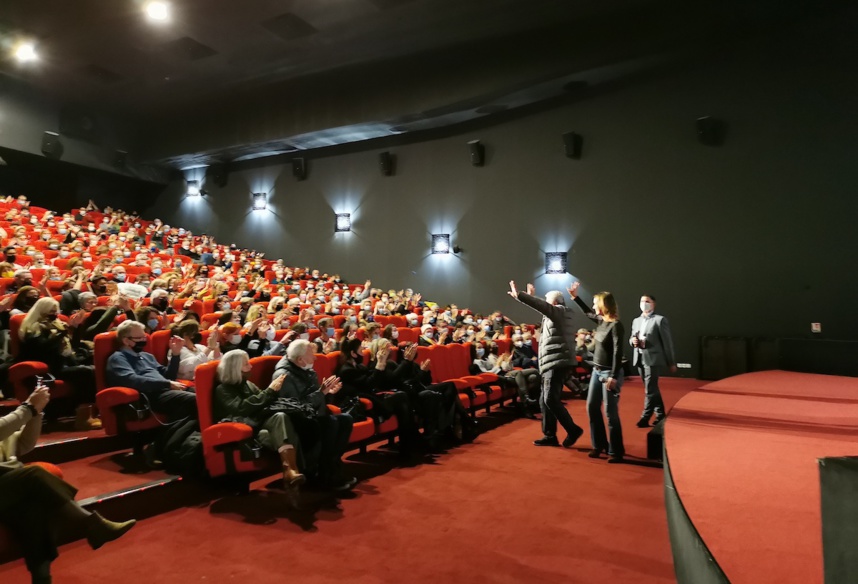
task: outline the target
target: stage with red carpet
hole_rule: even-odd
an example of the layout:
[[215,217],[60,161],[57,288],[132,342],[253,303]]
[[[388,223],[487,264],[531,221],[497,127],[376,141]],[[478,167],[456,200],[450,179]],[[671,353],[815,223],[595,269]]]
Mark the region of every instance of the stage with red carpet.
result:
[[[621,408],[629,463],[616,466],[588,458],[589,430],[573,450],[534,447],[530,442],[541,435],[539,422],[518,418],[508,409],[479,416],[484,432],[471,444],[456,447],[420,465],[398,466],[396,457],[380,446],[363,455],[350,452],[348,469],[362,479],[353,493],[338,499],[323,492],[305,492],[302,511],[289,510],[282,494],[263,487],[275,485],[274,477],[253,484],[251,494],[222,496],[206,504],[175,509],[143,520],[125,538],[94,553],[82,541],[63,546],[53,570],[57,584],[89,584],[96,581],[134,584],[244,581],[256,584],[371,582],[623,583],[664,584],[675,582],[665,514],[661,463],[645,460],[647,430],[635,428],[644,397],[640,381],[631,378],[624,387]],[[701,384],[698,380],[663,379],[663,393],[668,407]],[[29,582],[21,560],[0,566],[0,580],[5,584]],[[588,428],[584,401],[570,398],[565,402],[577,423]],[[86,481],[83,463],[74,473],[80,482]],[[85,463],[98,468],[99,458]]]
[[775,371],[744,374],[712,383],[683,397],[674,407],[665,425],[665,444],[675,489],[700,537],[732,584],[756,584],[770,582],[823,583],[823,573],[819,473],[817,458],[851,456],[858,452],[858,380],[854,378]]

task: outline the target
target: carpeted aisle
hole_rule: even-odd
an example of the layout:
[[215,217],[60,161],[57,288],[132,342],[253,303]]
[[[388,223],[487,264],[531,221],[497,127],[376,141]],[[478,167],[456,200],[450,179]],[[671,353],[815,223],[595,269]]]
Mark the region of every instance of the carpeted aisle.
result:
[[[504,413],[494,413],[482,423],[491,428],[474,443],[457,448],[424,465],[391,468],[391,455],[379,450],[351,457],[350,469],[364,479],[352,495],[339,501],[319,493],[306,493],[302,512],[288,511],[279,494],[257,490],[245,497],[229,496],[203,508],[182,509],[145,520],[121,541],[93,553],[81,542],[65,546],[54,568],[56,584],[111,582],[131,584],[246,581],[260,584],[369,582],[568,582],[667,583],[675,581],[664,513],[662,470],[650,463],[615,465],[585,457],[589,433],[585,433],[579,449],[535,448],[530,441],[540,436],[538,422],[516,419]],[[646,431],[634,428],[642,401],[641,383],[629,381],[621,406],[629,454],[644,456]],[[665,379],[665,396],[669,406],[700,382]],[[0,581],[10,584],[28,581],[21,561],[0,567]],[[578,424],[586,424],[583,401],[566,402]]]

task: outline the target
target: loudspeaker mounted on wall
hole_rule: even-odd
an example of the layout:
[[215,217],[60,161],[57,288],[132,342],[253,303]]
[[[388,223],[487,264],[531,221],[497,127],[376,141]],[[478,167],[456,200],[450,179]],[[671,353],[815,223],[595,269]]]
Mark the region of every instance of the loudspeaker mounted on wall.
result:
[[302,181],[306,179],[307,173],[307,169],[304,158],[294,158],[292,161],[292,167],[293,175],[298,181]]
[[127,163],[127,158],[128,154],[126,151],[116,150],[114,156],[112,163],[115,168],[120,169],[125,168]]
[[727,125],[725,121],[709,116],[701,117],[696,120],[696,126],[697,136],[700,143],[709,146],[719,146],[723,145],[726,135]]
[[215,185],[222,188],[226,186],[228,182],[228,170],[226,164],[215,164],[210,166],[209,166],[206,172],[206,182],[210,182]]
[[471,164],[474,166],[483,166],[485,161],[485,148],[479,140],[472,140],[467,143],[469,147]]
[[379,164],[381,172],[383,176],[392,176],[395,171],[395,156],[390,153],[386,151],[379,154]]
[[581,159],[583,146],[583,137],[579,134],[573,132],[569,132],[562,135],[565,148],[565,155],[570,158],[578,160]]
[[41,150],[44,155],[49,158],[58,159],[63,155],[63,146],[59,139],[59,135],[55,132],[45,131],[42,139]]

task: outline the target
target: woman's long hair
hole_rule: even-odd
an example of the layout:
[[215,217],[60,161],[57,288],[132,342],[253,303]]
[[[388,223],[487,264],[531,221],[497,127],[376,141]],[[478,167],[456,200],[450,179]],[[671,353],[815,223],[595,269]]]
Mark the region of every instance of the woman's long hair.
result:
[[54,309],[59,310],[59,305],[57,301],[52,298],[46,297],[38,300],[27,314],[23,321],[19,330],[19,337],[23,340],[27,334],[37,335],[41,333],[41,326],[47,315]]

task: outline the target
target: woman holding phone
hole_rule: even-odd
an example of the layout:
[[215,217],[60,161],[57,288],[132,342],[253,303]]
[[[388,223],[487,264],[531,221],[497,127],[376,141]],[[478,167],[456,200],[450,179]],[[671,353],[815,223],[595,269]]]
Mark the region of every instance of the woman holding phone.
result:
[[[592,310],[579,298],[577,293],[580,283],[576,281],[571,284],[568,291],[573,300],[591,320],[598,323],[594,334],[595,346],[593,353],[594,368],[592,374],[587,399],[587,405],[593,449],[589,453],[590,458],[599,458],[603,451],[609,455],[608,463],[619,463],[623,461],[624,449],[621,424],[618,408],[621,388],[624,380],[623,365],[623,352],[625,333],[623,326],[619,319],[619,313],[616,301],[610,292],[602,292],[594,296]],[[608,433],[606,434],[605,425],[601,410],[603,402],[608,422]]]

